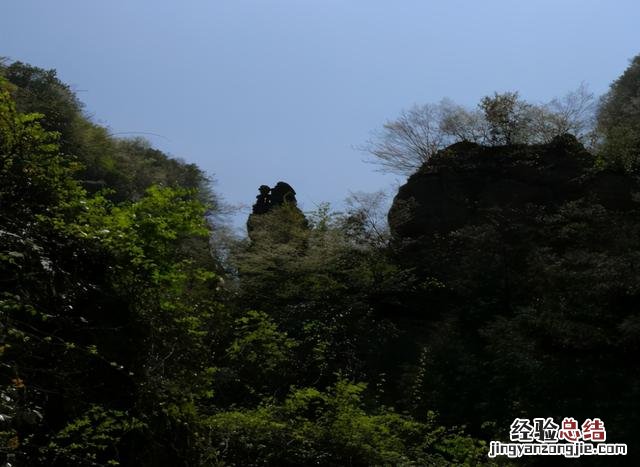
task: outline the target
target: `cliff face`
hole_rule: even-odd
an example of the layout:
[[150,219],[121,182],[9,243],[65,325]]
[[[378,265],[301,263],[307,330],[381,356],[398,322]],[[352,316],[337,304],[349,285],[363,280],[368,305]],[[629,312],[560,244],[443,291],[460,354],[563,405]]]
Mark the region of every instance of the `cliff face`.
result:
[[416,239],[422,236],[448,232],[469,224],[482,223],[496,208],[504,211],[521,210],[529,206],[552,208],[573,200],[588,198],[608,209],[627,210],[637,206],[633,199],[633,193],[639,190],[635,181],[626,174],[594,170],[594,158],[572,135],[565,135],[546,145],[486,147],[471,143],[457,143],[440,152],[429,161],[400,188],[389,213],[389,224],[396,239]]
[[407,282],[394,312],[406,319],[407,340],[421,343],[423,351],[422,410],[436,409],[445,420],[455,423],[472,413],[478,427],[487,420],[499,420],[497,426],[506,426],[516,413],[580,414],[575,417],[588,418],[587,409],[598,412],[622,439],[630,435],[640,415],[636,409],[640,385],[636,356],[640,350],[640,206],[640,187],[634,175],[598,169],[593,158],[572,136],[563,136],[546,145],[527,146],[485,147],[467,143],[456,144],[437,154],[400,188],[388,216],[393,236],[392,254],[406,272]]

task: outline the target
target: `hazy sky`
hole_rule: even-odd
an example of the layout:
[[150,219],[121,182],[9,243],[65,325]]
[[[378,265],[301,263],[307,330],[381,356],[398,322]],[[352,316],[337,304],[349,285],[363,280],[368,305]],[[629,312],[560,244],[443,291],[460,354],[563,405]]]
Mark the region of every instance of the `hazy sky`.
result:
[[435,102],[447,96],[462,104],[475,105],[482,96],[497,91],[517,90],[529,101],[544,101],[575,88],[584,80],[596,94],[602,93],[640,51],[640,3],[636,0],[445,0],[395,1],[361,0],[102,0],[16,0],[3,2],[0,32],[0,55],[46,68],[56,68],[62,80],[73,86],[95,120],[110,127],[114,133],[143,132],[158,134],[147,138],[158,148],[199,165],[218,180],[217,189],[229,203],[251,205],[259,185],[287,181],[295,188],[304,210],[324,200],[339,204],[350,192],[388,189],[396,178],[379,174],[354,147],[363,143],[375,129],[415,103]]

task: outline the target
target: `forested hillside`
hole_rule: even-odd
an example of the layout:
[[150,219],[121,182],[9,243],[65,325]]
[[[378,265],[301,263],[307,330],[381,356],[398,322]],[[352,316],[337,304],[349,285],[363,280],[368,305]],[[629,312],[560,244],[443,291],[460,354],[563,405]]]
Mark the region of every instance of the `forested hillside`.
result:
[[[506,440],[514,417],[601,417],[613,442],[629,443],[631,461],[639,416],[640,380],[636,363],[640,342],[640,181],[640,56],[597,104],[594,122],[587,119],[587,96],[583,91],[545,106],[531,106],[514,93],[488,95],[473,112],[451,104],[413,110],[390,124],[369,149],[388,168],[410,176],[394,198],[387,229],[375,219],[376,199],[355,200],[344,212],[333,212],[327,204],[305,214],[297,207],[292,189],[267,207],[260,198],[248,222],[249,237],[219,243],[221,201],[206,174],[196,166],[168,156],[141,139],[121,139],[88,118],[75,94],[50,71],[19,62],[0,65],[0,462],[7,466],[438,465],[508,465],[486,457],[489,440]],[[427,111],[439,118],[436,133],[419,131]]]

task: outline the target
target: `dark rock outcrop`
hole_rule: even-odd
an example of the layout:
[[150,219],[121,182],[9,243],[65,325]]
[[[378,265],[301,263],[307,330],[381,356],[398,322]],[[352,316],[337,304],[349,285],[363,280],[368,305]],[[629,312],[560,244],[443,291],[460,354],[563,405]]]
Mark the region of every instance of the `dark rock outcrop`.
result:
[[407,181],[400,189],[389,212],[389,223],[394,237],[404,239],[449,232],[465,225],[483,222],[494,208],[508,211],[524,209],[528,204],[551,208],[579,198],[591,198],[608,209],[625,210],[639,206],[634,201],[634,193],[640,190],[635,179],[622,173],[595,170],[593,157],[572,135],[565,135],[543,145],[518,145],[495,147],[487,147],[465,142],[455,144],[438,153]]
[[391,254],[407,278],[392,313],[409,341],[422,343],[415,355],[425,355],[421,393],[423,411],[435,408],[447,423],[457,424],[464,420],[478,427],[493,419],[499,427],[509,424],[514,412],[565,414],[596,410],[614,426],[621,439],[633,439],[639,414],[629,407],[637,407],[639,381],[636,357],[640,348],[640,219],[639,186],[636,175],[599,168],[594,157],[567,134],[546,145],[487,147],[466,143],[455,144],[434,156],[400,188],[388,216],[393,238]]
[[259,195],[256,196],[256,202],[253,206],[252,213],[255,214],[264,214],[271,209],[271,198],[270,194],[271,188],[266,185],[261,185],[259,188]]
[[[306,226],[306,219],[301,210],[297,207],[296,192],[288,183],[280,181],[272,188],[266,185],[261,185],[250,215],[247,222],[247,229],[250,236],[257,227],[262,224],[268,225],[269,221],[265,218],[267,214],[274,215],[285,222],[299,223]],[[277,216],[278,212],[285,215]]]
[[271,190],[271,202],[273,206],[279,206],[285,204],[293,205],[297,205],[297,201],[295,197],[296,192],[290,185],[285,182],[279,181]]
[[295,206],[297,205],[297,201],[295,197],[296,192],[288,183],[280,181],[272,188],[266,185],[261,185],[259,188],[259,194],[256,198],[256,202],[253,206],[252,214],[264,214],[270,211],[274,207],[281,206],[285,204]]

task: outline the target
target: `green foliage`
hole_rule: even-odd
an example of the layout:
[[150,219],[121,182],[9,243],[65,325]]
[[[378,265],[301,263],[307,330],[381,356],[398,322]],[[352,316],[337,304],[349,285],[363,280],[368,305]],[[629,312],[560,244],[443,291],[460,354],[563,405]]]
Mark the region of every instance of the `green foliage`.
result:
[[[376,217],[380,200],[359,197],[344,215],[323,206],[307,217],[291,204],[249,220],[250,239],[237,244],[225,269],[235,272],[222,277],[220,260],[212,255],[210,215],[220,209],[204,175],[196,166],[171,159],[142,140],[118,140],[86,117],[72,91],[52,72],[19,63],[0,67],[0,259],[0,460],[17,466],[118,465],[154,466],[207,465],[426,465],[481,465],[485,460],[485,444],[457,429],[441,427],[421,398],[413,417],[385,406],[403,402],[394,379],[405,371],[404,353],[397,350],[405,338],[393,318],[405,291],[423,287],[394,261],[386,246],[388,235]],[[635,322],[630,320],[624,331],[632,336]]]
[[0,77],[4,77],[0,88],[11,93],[19,112],[26,114],[38,113],[40,126],[51,135],[56,134],[61,156],[68,158],[72,156],[82,164],[77,167],[75,178],[81,181],[84,188],[92,193],[108,188],[110,199],[115,201],[136,200],[143,196],[147,188],[154,185],[197,190],[198,199],[214,211],[220,209],[220,204],[210,187],[210,180],[197,166],[179,161],[153,148],[142,138],[118,139],[111,135],[108,129],[94,123],[83,112],[83,107],[71,88],[57,78],[55,70],[46,70],[19,62],[0,66]]
[[[485,440],[502,437],[514,416],[601,417],[620,442],[629,442],[637,421],[638,382],[634,372],[640,340],[638,257],[640,232],[635,178],[618,174],[621,187],[598,188],[558,203],[486,206],[451,229],[405,239],[390,236],[380,218],[381,197],[353,196],[346,213],[335,213],[326,204],[306,215],[291,204],[249,218],[249,239],[237,242],[224,265],[212,254],[210,216],[221,208],[204,175],[196,166],[170,158],[141,139],[120,140],[85,116],[75,94],[51,72],[18,63],[0,66],[0,332],[0,460],[17,466],[118,465],[154,466],[237,465],[488,465]],[[546,141],[573,128],[587,138],[589,95],[583,91],[543,106],[526,105],[515,92],[486,97],[474,113],[448,104],[412,111],[391,124],[377,156],[406,172],[429,159],[423,176],[437,164],[472,174],[478,167],[450,152],[432,153],[452,138],[498,145]],[[599,125],[604,138],[600,154],[603,164],[637,170],[637,58],[602,102]],[[549,156],[554,172],[577,171],[582,184],[606,181],[574,137],[553,138],[567,167]],[[516,146],[519,161],[538,167],[541,146]],[[488,170],[500,171],[513,147],[505,146]],[[614,188],[626,194],[625,202],[616,205]],[[411,216],[417,205],[410,201],[404,214]]]
[[70,88],[57,78],[55,70],[46,70],[19,62],[15,62],[7,66],[0,66],[0,72],[6,80],[13,84],[12,89],[14,98],[18,106],[18,110],[23,113],[37,113],[42,115],[42,125],[46,130],[60,134],[62,153],[71,154],[76,142],[73,137],[74,130],[81,117],[82,106]]
[[365,386],[340,379],[325,392],[312,388],[294,389],[282,404],[267,403],[258,409],[223,413],[212,416],[205,422],[213,445],[218,447],[214,457],[215,462],[226,465],[416,465],[481,465],[487,452],[484,444],[436,426],[432,417],[428,423],[419,423],[388,408],[378,409],[376,413],[367,412],[362,398]]
[[119,461],[142,465],[151,461],[158,451],[131,451],[129,433],[162,446],[164,437],[173,437],[166,456],[189,458],[187,444],[194,434],[179,428],[185,419],[196,419],[197,405],[212,398],[213,361],[202,357],[210,352],[214,318],[225,314],[217,292],[219,282],[208,247],[209,230],[205,218],[206,209],[195,190],[150,187],[136,202],[115,203],[100,196],[88,197],[73,178],[75,166],[57,149],[57,135],[41,128],[36,116],[18,114],[6,91],[0,95],[0,143],[2,163],[0,278],[0,312],[2,316],[2,378],[12,384],[7,387],[3,417],[11,423],[2,434],[10,449],[5,456],[30,465],[106,465]]
[[426,313],[415,307],[412,338],[423,344],[422,351],[405,374],[406,407],[418,412],[435,408],[446,425],[463,423],[472,426],[473,433],[483,433],[481,425],[503,428],[481,436],[501,437],[514,417],[542,413],[561,419],[567,412],[584,419],[594,412],[601,414],[620,443],[633,440],[633,420],[638,420],[638,412],[632,408],[638,395],[632,355],[637,353],[639,340],[635,326],[639,278],[636,270],[639,230],[637,209],[621,212],[584,199],[565,203],[556,209],[531,206],[521,210],[495,208],[488,222],[470,221],[463,227],[422,241],[423,250],[413,251],[412,264],[420,264],[420,277],[435,277],[444,285],[444,290],[414,291],[406,300],[432,304]]
[[204,216],[205,208],[199,201],[195,200],[193,191],[152,186],[146,191],[145,196],[136,202],[114,205],[102,197],[96,197],[82,204],[84,208],[79,214],[77,222],[64,228],[100,241],[104,246],[121,255],[131,263],[147,271],[159,280],[162,273],[180,257],[182,242],[194,237],[207,238],[208,231]]
[[603,142],[600,148],[600,156],[610,165],[629,172],[637,172],[640,164],[640,56],[636,56],[632,60],[630,65],[624,73],[612,84],[608,93],[602,98],[598,114],[598,127],[603,136]]
[[236,335],[227,352],[227,356],[234,367],[241,371],[245,371],[254,378],[262,371],[272,377],[276,376],[275,372],[286,364],[290,357],[289,353],[296,345],[294,341],[288,338],[285,333],[278,331],[276,326],[266,314],[261,312],[249,311],[247,315],[237,319],[235,323]]
[[279,330],[273,319],[263,312],[249,311],[234,320],[230,329],[229,342],[219,361],[219,367],[213,382],[214,391],[218,405],[233,404],[247,406],[254,406],[264,398],[286,394],[292,381],[292,375],[296,374],[295,367],[294,352],[298,343]]
[[328,384],[334,372],[341,370],[358,379],[374,377],[367,368],[367,360],[379,360],[387,341],[394,337],[394,328],[390,321],[375,311],[385,305],[388,292],[397,288],[403,277],[385,257],[385,252],[366,242],[354,244],[356,228],[365,237],[363,224],[353,217],[330,212],[329,207],[321,207],[316,213],[310,213],[308,223],[303,223],[286,208],[255,217],[250,244],[240,246],[233,258],[239,274],[242,305],[267,312],[289,336],[299,342],[295,352],[299,372],[294,380],[309,383],[321,381]]
[[16,111],[15,105],[7,91],[0,91],[0,177],[0,202],[4,206],[4,216],[17,216],[42,214],[61,208],[64,203],[82,194],[76,182],[71,179],[71,175],[78,169],[77,165],[69,162],[58,151],[58,133],[46,132],[40,124],[41,114],[21,114]]
[[479,106],[482,110],[489,125],[489,131],[492,144],[511,144],[528,139],[527,131],[530,125],[531,116],[530,111],[531,106],[520,99],[517,92],[506,92],[501,94],[495,93],[494,96],[487,96],[482,99]]
[[107,410],[99,406],[92,406],[80,417],[70,422],[61,430],[53,436],[50,443],[42,449],[42,458],[54,458],[59,463],[69,465],[121,465],[117,447],[123,437],[134,431],[144,428],[144,424],[122,411]]

